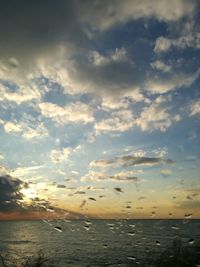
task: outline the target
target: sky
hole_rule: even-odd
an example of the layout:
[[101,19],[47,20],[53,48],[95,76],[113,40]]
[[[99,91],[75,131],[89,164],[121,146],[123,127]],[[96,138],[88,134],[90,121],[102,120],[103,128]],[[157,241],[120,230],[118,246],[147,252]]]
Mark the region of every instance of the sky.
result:
[[27,219],[80,218],[84,217],[101,218],[200,218],[200,88],[200,2],[193,0],[162,0],[96,0],[80,1],[82,0],[57,1],[21,0],[17,1],[1,0],[0,18],[0,210],[0,220]]

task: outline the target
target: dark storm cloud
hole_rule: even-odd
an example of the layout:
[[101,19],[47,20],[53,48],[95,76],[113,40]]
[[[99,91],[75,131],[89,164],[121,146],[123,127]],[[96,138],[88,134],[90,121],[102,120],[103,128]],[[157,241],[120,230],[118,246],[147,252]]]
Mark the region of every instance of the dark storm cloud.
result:
[[[93,92],[101,95],[117,95],[121,97],[131,96],[134,90],[143,87],[145,81],[148,77],[148,64],[139,65],[133,62],[129,51],[125,51],[123,45],[116,44],[116,50],[110,51],[106,51],[106,47],[98,41],[98,36],[120,25],[124,25],[129,21],[135,21],[139,19],[153,17],[159,21],[172,22],[179,20],[185,16],[190,16],[194,13],[195,7],[195,1],[177,0],[172,0],[173,4],[169,5],[167,0],[160,1],[154,0],[125,0],[121,1],[117,0],[100,1],[96,0],[89,0],[85,1],[79,0],[45,0],[41,1],[37,0],[20,0],[16,1],[8,0],[0,0],[0,78],[10,80],[17,82],[19,78],[23,80],[27,77],[33,77],[42,75],[51,80],[53,74],[58,75],[58,81],[61,85],[66,86],[66,77],[70,77],[70,86],[79,88],[78,93],[84,89],[87,92]],[[91,61],[91,52],[97,52],[96,57]],[[49,65],[53,69],[51,73]]]
[[[185,16],[190,16],[194,13],[195,7],[195,1],[177,0],[172,0],[173,4],[169,5],[167,0],[160,1],[154,0],[125,0],[121,1],[117,0],[100,1],[96,0],[89,0],[85,1],[79,0],[45,0],[41,1],[37,0],[20,0],[16,1],[8,0],[0,0],[0,78],[10,80],[17,82],[19,78],[23,80],[27,77],[33,77],[42,75],[53,80],[52,74],[57,74],[59,78],[58,81],[61,85],[66,86],[65,78],[70,77],[70,86],[79,88],[76,92],[82,92],[83,88],[87,92],[97,93],[101,95],[107,95],[112,96],[117,94],[120,97],[128,97],[132,95],[135,89],[142,88],[148,76],[148,64],[140,66],[132,61],[132,57],[129,50],[127,52],[123,46],[116,43],[116,50],[111,51],[107,51],[99,41],[99,35],[120,25],[124,25],[129,21],[135,21],[139,19],[153,17],[159,21],[172,22],[179,20]],[[96,52],[95,58],[91,59],[91,52]],[[49,65],[54,69],[51,74],[50,70]],[[58,64],[62,72],[59,73]]]
[[128,0],[120,1],[116,0],[102,1],[91,0],[87,1],[75,0],[42,0],[0,0],[0,57],[10,58],[11,57],[32,57],[36,54],[46,51],[53,46],[62,43],[68,42],[82,46],[87,39],[91,40],[96,32],[105,30],[117,23],[122,23],[129,20],[133,20],[144,17],[155,17],[159,20],[170,21],[174,21],[179,19],[185,15],[190,15],[193,11],[195,6],[194,1],[179,0],[173,1],[177,8],[173,9],[173,5],[169,5],[167,0],[163,0],[162,3],[156,1],[138,0],[132,1]]
[[43,207],[43,211],[45,208],[50,206],[50,203],[45,200],[38,197],[34,199],[30,199],[31,201],[29,204],[25,203],[23,199],[24,199],[24,195],[21,191],[21,189],[30,187],[29,186],[29,184],[17,178],[13,178],[12,176],[8,175],[1,175],[0,178],[0,212],[21,211],[32,211],[40,209]]
[[113,159],[107,160],[101,159],[103,160],[95,160],[90,163],[90,165],[96,167],[100,167],[119,166],[127,167],[130,166],[134,166],[145,165],[150,166],[159,165],[163,163],[166,164],[171,164],[173,161],[170,159],[165,159],[158,157],[142,157],[130,155],[126,155],[128,156],[117,157]]
[[22,214],[36,211],[38,212],[42,212],[44,211],[49,213],[64,214],[67,212],[69,216],[76,218],[80,218],[82,216],[77,213],[73,212],[69,212],[66,210],[55,207],[48,201],[39,197],[36,197],[32,199],[29,199],[29,203],[27,203],[23,201],[24,195],[20,191],[21,189],[29,187],[28,183],[26,183],[19,179],[11,177],[10,175],[1,175],[0,178],[0,213],[6,213],[18,211],[22,213]]
[[15,1],[5,0],[0,2],[0,44],[1,48],[0,57],[10,58],[11,57],[15,57],[19,59],[20,56],[29,58],[33,57],[37,54],[48,51],[53,46],[65,41],[70,38],[76,38],[80,33],[76,35],[77,24],[74,13],[74,8],[72,5],[72,1],[65,1],[63,0],[55,1],[23,0]]
[[29,187],[28,186],[28,184],[24,182],[19,179],[12,178],[10,175],[2,175],[4,176],[0,176],[0,212],[2,211],[6,211],[19,210],[23,209],[20,203],[21,200],[23,200],[23,194],[19,191],[23,188]]
[[[81,84],[89,91],[100,91],[104,94],[119,94],[118,96],[125,94],[124,90],[128,92],[138,88],[143,82],[145,78],[146,74],[145,68],[138,68],[132,61],[127,59],[130,55],[123,54],[123,48],[111,52],[112,55],[107,54],[103,55],[97,53],[97,57],[99,57],[99,63],[92,61],[90,57],[89,52],[86,56],[84,61],[75,61],[72,70],[69,68],[70,77]],[[73,70],[75,66],[76,71]],[[88,80],[90,82],[88,85]]]

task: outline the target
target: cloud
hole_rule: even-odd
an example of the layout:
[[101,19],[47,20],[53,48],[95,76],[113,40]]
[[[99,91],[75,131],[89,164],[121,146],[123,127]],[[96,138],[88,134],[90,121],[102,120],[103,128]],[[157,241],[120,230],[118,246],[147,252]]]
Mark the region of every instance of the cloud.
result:
[[132,57],[127,52],[120,52],[125,50],[122,47],[117,50],[110,51],[103,54],[96,51],[95,53],[98,54],[98,58],[103,58],[97,60],[96,58],[91,60],[91,53],[95,54],[94,51],[90,51],[84,55],[84,60],[78,60],[76,59],[70,60],[66,63],[66,70],[62,72],[61,76],[63,77],[62,81],[66,79],[69,86],[65,86],[67,92],[71,93],[71,87],[77,93],[86,93],[84,92],[94,93],[100,96],[104,96],[105,94],[109,96],[118,95],[118,97],[126,97],[134,95],[133,91],[138,89],[144,78],[145,73],[140,69],[134,63],[130,58]]
[[[51,150],[50,154],[50,158],[53,163],[58,163],[66,161],[69,163],[69,157],[72,153],[76,153],[82,151],[82,145],[78,145],[74,147],[63,147],[60,149],[55,149]],[[72,178],[75,177],[79,175],[79,172],[75,171],[72,170],[70,176],[71,176],[70,179],[71,181],[75,179]],[[66,173],[59,169],[55,172],[61,175],[66,175]]]
[[69,156],[72,152],[74,150],[70,147],[65,147],[60,150],[52,150],[50,154],[50,158],[53,163],[59,163],[63,161],[67,161],[69,157]]
[[21,125],[18,124],[13,122],[6,122],[4,125],[5,132],[10,133],[14,133],[12,132],[16,133],[20,133],[22,132],[22,128]]
[[[54,207],[50,201],[40,197],[36,194],[32,194],[30,185],[18,178],[15,178],[9,175],[5,174],[0,174],[0,209],[1,217],[6,219],[10,218],[12,219],[19,218],[37,218],[37,219],[46,217],[51,218],[59,218],[61,215],[62,219],[64,215],[68,214],[69,218],[79,218],[83,216],[75,212],[68,211],[57,207]],[[57,188],[64,188],[64,185],[58,185]]]
[[[97,50],[96,43],[101,34],[114,27],[135,20],[143,18],[148,19],[154,18],[160,21],[173,22],[185,17],[191,17],[195,11],[196,1],[174,0],[170,6],[167,0],[160,1],[154,0],[150,1],[144,0],[105,1],[82,1],[76,0],[41,3],[37,0],[30,0],[28,5],[25,0],[20,0],[18,4],[2,2],[0,14],[1,16],[0,35],[2,39],[0,55],[0,78],[4,80],[12,80],[20,87],[13,92],[3,89],[2,100],[13,101],[19,104],[33,100],[41,100],[43,94],[33,86],[29,88],[32,81],[42,77],[63,87],[66,94],[75,94],[94,93],[103,97],[102,107],[112,109],[117,108],[117,101],[123,107],[129,104],[126,98],[130,98],[132,102],[139,101],[146,101],[140,89],[147,75],[145,70],[137,65],[127,49],[122,45],[110,50],[102,49]],[[57,107],[50,103],[40,103],[42,115],[62,124],[74,121],[86,123],[94,121],[91,113],[81,107],[79,116],[68,115],[72,108],[72,113],[78,107]],[[16,81],[21,72],[21,81],[28,81],[19,85]],[[168,69],[166,66],[156,63],[157,68]],[[58,108],[58,114],[54,111]],[[109,101],[105,96],[109,96]]]
[[88,171],[90,172],[88,173],[82,177],[81,176],[81,181],[84,182],[88,181],[97,182],[104,181],[121,182],[138,182],[140,178],[133,176],[131,172],[120,172],[113,175],[111,175],[104,173],[96,172],[92,171]]
[[189,108],[190,112],[189,115],[192,116],[198,115],[200,112],[200,99],[195,100],[193,103],[192,102]]
[[94,121],[93,113],[91,108],[90,106],[80,102],[76,102],[68,105],[69,106],[62,107],[58,105],[51,103],[47,102],[39,103],[39,107],[41,111],[42,116],[51,119],[59,124],[72,123],[90,123]]
[[146,81],[145,87],[148,92],[152,94],[162,94],[178,89],[182,87],[190,87],[198,78],[200,74],[200,68],[195,71],[196,72],[190,73],[179,72],[175,74],[169,74],[165,76],[155,76],[155,78],[150,78],[150,79]]
[[158,53],[167,51],[170,47],[171,45],[171,43],[169,39],[168,38],[160,37],[156,39],[155,47],[154,48],[154,52]]
[[96,125],[94,126],[97,133],[97,134],[103,132],[103,133],[110,132],[123,132],[128,130],[134,126],[135,121],[133,117],[132,112],[129,110],[122,110],[118,111],[111,113],[111,117],[107,119],[104,119],[94,124]]
[[167,177],[171,175],[172,173],[173,172],[169,169],[162,169],[160,172],[163,177]]
[[29,140],[37,138],[42,138],[48,136],[48,132],[47,130],[42,123],[37,123],[37,125],[31,125],[31,123],[13,121],[8,121],[3,124],[5,132],[11,134],[16,134],[20,135],[26,139]]
[[160,53],[167,52],[170,48],[174,47],[184,49],[190,47],[198,49],[200,49],[200,32],[192,32],[194,33],[190,33],[184,36],[179,37],[175,39],[171,39],[164,37],[160,37],[156,39],[154,50],[155,53]]
[[105,65],[114,62],[121,62],[132,63],[132,62],[128,56],[128,54],[124,47],[120,48],[116,48],[113,52],[111,52],[107,54],[109,55],[105,56],[96,51],[93,51],[89,52],[89,61],[92,62],[93,65],[98,66]]
[[149,107],[144,107],[140,115],[136,120],[136,124],[144,131],[148,131],[159,130],[163,132],[164,132],[175,122],[177,122],[181,120],[181,116],[178,114],[174,114],[173,117],[170,112],[171,108],[170,104],[171,100],[170,96],[159,96],[153,101]]
[[19,191],[23,188],[25,188],[28,186],[27,183],[24,182],[19,179],[11,177],[10,175],[1,175],[0,178],[0,212],[7,212],[15,210],[23,210],[23,208],[21,202],[23,199],[23,194]]
[[[74,16],[75,8],[75,4],[73,7],[73,1],[65,1],[61,0],[57,2],[46,3],[46,2],[41,3],[37,0],[36,1],[32,0],[28,2],[21,0],[16,4],[5,1],[2,2],[1,7],[0,15],[2,19],[2,22],[0,26],[0,35],[3,41],[0,56],[5,62],[13,56],[19,64],[25,68],[30,68],[31,63],[34,63],[34,60],[42,54],[47,54],[51,53],[52,49],[61,43],[61,37],[63,42],[70,39],[76,41],[76,33],[75,28],[81,30],[81,28],[78,24],[78,20],[77,16]],[[13,60],[11,62],[13,65]]]
[[129,155],[125,155],[127,156],[116,157],[113,159],[105,159],[95,160],[90,162],[90,167],[96,167],[101,168],[123,166],[121,167],[138,166],[154,166],[164,164],[170,164],[171,162],[171,160],[158,157],[149,157],[141,156]]
[[[195,1],[175,0],[169,6],[167,0],[159,1],[137,0],[111,1],[83,1],[75,0],[46,3],[30,0],[28,5],[24,0],[20,0],[18,4],[9,4],[3,0],[0,13],[1,17],[0,34],[2,38],[0,56],[0,79],[14,81],[19,88],[11,92],[2,88],[2,100],[13,101],[19,104],[32,100],[37,101],[42,99],[42,92],[32,84],[34,80],[42,77],[63,87],[66,94],[78,94],[91,93],[102,97],[102,108],[117,109],[117,102],[122,107],[128,107],[130,101],[136,102],[146,100],[140,89],[146,79],[147,74],[144,68],[140,68],[134,61],[134,57],[127,48],[121,45],[109,50],[103,49],[98,50],[95,44],[101,34],[114,27],[135,20],[143,18],[148,19],[154,18],[160,21],[173,22],[185,17],[191,17],[195,10]],[[81,105],[80,113],[73,117],[74,111],[77,107],[61,107],[51,103],[40,103],[43,116],[50,118],[60,124],[72,122],[93,122],[93,115]],[[168,72],[169,67],[157,62],[155,67]],[[21,74],[21,84],[18,84],[17,76]],[[54,109],[58,110],[57,115]]]
[[96,191],[101,190],[105,190],[105,188],[103,187],[92,186],[88,186],[87,188],[88,189],[86,190],[95,191],[98,190]]
[[64,94],[76,95],[89,94],[98,98],[100,97],[102,101],[101,106],[104,109],[116,109],[128,107],[130,103],[148,101],[141,91],[140,88],[146,75],[144,71],[137,67],[132,60],[132,56],[123,47],[106,51],[103,54],[96,51],[86,51],[83,55],[83,60],[73,56],[69,59],[68,53],[64,53],[59,59],[56,59],[56,64],[52,63],[40,62],[39,67],[39,73],[44,77],[58,84],[64,88]]
[[171,112],[172,108],[171,101],[171,95],[165,95],[157,97],[148,107],[144,107],[138,117],[133,116],[132,111],[128,109],[122,109],[118,111],[114,111],[110,113],[109,117],[96,122],[94,126],[95,130],[96,130],[96,134],[105,133],[120,132],[124,132],[130,130],[134,126],[138,126],[144,131],[148,131],[159,130],[165,132],[172,124],[180,121],[182,117],[178,114],[173,114],[173,117]]
[[46,128],[41,124],[39,125],[34,129],[30,127],[27,128],[22,135],[25,138],[29,140],[29,139],[38,138],[42,138],[48,136],[48,132]]
[[2,176],[7,175],[8,171],[8,170],[5,166],[1,166],[0,164],[0,176]]
[[17,88],[15,91],[11,91],[11,86],[17,86],[13,84],[9,86],[10,85],[5,85],[0,82],[0,101],[5,101],[14,102],[17,104],[22,104],[22,103],[34,100],[40,100],[40,99],[42,96],[41,92],[38,89],[34,84],[21,83],[20,85],[18,82]]
[[141,102],[145,102],[148,103],[148,98],[144,97],[139,87],[137,88],[133,88],[135,89],[131,92],[132,91],[125,92],[121,92],[121,96],[111,95],[106,95],[106,94],[101,96],[102,100],[101,106],[103,110],[107,111],[112,110],[127,109],[131,103]]
[[[23,178],[27,179],[27,177],[31,177],[31,180],[33,180],[32,176],[33,177],[35,178],[34,179],[38,178],[38,175],[37,173],[45,167],[44,165],[38,165],[36,166],[31,166],[19,167],[9,171],[7,169],[7,173],[8,172],[14,176],[18,178],[25,179]],[[36,178],[35,175],[36,175],[37,175]]]
[[95,26],[100,28],[102,30],[106,29],[118,23],[124,23],[128,21],[143,18],[148,18],[153,17],[161,21],[166,21],[166,22],[179,20],[182,16],[190,16],[194,10],[195,6],[194,0],[190,2],[183,0],[173,0],[170,6],[166,0],[160,1],[159,2],[155,0],[150,1],[146,0],[135,0],[134,2],[130,0],[126,0],[124,1],[109,1],[109,5],[107,1],[91,2],[90,0],[86,6],[82,5],[81,7],[83,12],[82,17],[82,21],[93,21]]
[[61,0],[56,2],[42,3],[38,0],[32,0],[28,2],[21,0],[16,4],[3,1],[1,5],[1,10],[0,14],[1,18],[0,35],[4,41],[2,44],[3,52],[1,56],[12,58],[16,58],[17,61],[11,63],[15,65],[19,60],[15,52],[18,50],[27,57],[30,51],[34,54],[40,54],[50,50],[55,45],[62,42],[69,42],[76,44],[80,42],[84,35],[91,39],[93,35],[92,27],[98,28],[102,31],[119,23],[124,23],[128,21],[143,18],[149,18],[154,17],[159,20],[164,21],[174,21],[178,20],[184,16],[191,16],[195,9],[195,1],[175,0],[169,5],[167,0],[159,1],[153,0],[150,2],[147,0],[135,0],[134,2],[130,0],[118,1],[91,1],[83,2],[78,0],[74,1],[67,1]]
[[156,62],[151,63],[151,66],[155,69],[165,72],[170,72],[171,70],[171,66],[170,66],[163,62],[159,60],[154,61]]

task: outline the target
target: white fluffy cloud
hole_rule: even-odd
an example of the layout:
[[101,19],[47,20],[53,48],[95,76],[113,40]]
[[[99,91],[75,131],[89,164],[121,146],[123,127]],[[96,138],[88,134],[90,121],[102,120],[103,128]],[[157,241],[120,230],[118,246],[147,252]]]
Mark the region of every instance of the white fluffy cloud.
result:
[[7,122],[4,124],[4,128],[7,133],[13,133],[11,132],[17,133],[22,132],[22,128],[20,124],[17,124],[17,122]]
[[167,128],[171,126],[173,122],[177,122],[181,120],[181,118],[179,114],[174,115],[170,114],[170,108],[171,110],[170,103],[170,97],[160,96],[155,99],[155,100],[149,107],[145,107],[138,118],[137,117],[136,124],[144,131],[148,131],[159,130],[165,132]]
[[[53,163],[59,163],[70,160],[69,159],[69,156],[73,153],[81,152],[79,151],[83,148],[81,147],[83,146],[79,145],[75,147],[64,147],[60,149],[55,149],[51,150],[50,154],[50,158]],[[71,174],[71,176],[75,176],[79,174],[77,171],[72,171]],[[59,174],[64,175],[65,173],[63,171],[59,170],[58,171]]]
[[50,158],[53,163],[59,163],[63,161],[67,161],[69,156],[73,150],[71,147],[64,147],[63,149],[59,150],[52,150],[50,154]]
[[51,119],[59,124],[72,123],[90,123],[94,121],[93,112],[90,106],[80,102],[76,102],[63,107],[60,106],[52,103],[47,102],[39,103],[39,107],[41,111],[42,116],[46,117]]
[[97,51],[93,51],[89,52],[89,61],[93,63],[95,66],[99,66],[103,65],[108,64],[111,62],[131,62],[131,61],[128,56],[127,52],[123,47],[121,48],[117,48],[113,51],[108,53],[107,57],[101,54]]
[[184,36],[179,37],[175,39],[172,39],[164,37],[160,37],[156,39],[154,50],[155,53],[161,53],[166,52],[172,47],[180,48],[185,49],[183,48],[191,47],[195,48],[200,49],[200,32],[196,32],[194,33],[190,33]]
[[178,122],[183,118],[178,114],[172,114],[172,104],[171,97],[162,95],[158,97],[152,102],[147,104],[149,106],[144,107],[140,113],[137,117],[133,116],[132,111],[127,109],[111,112],[109,117],[105,119],[99,120],[101,121],[95,123],[96,134],[105,133],[120,132],[124,132],[129,130],[135,126],[141,127],[142,131],[150,131],[159,130],[165,132],[172,124]]
[[200,99],[199,99],[195,101],[191,104],[189,110],[190,108],[190,116],[194,116],[195,115],[200,114]]
[[111,113],[111,117],[106,119],[101,120],[101,121],[96,123],[95,125],[95,129],[97,133],[97,134],[101,132],[105,133],[106,132],[123,132],[128,130],[133,127],[134,123],[135,123],[132,112],[129,110],[122,110],[118,111]]
[[111,95],[106,95],[102,96],[102,101],[101,105],[102,109],[109,111],[109,110],[122,109],[127,109],[131,103],[141,102],[145,102],[148,103],[148,98],[145,98],[141,91],[139,87],[137,88],[133,88],[133,90],[127,90],[127,92],[121,93],[121,96]]
[[39,100],[41,97],[41,93],[34,84],[18,84],[19,88],[13,92],[9,91],[9,89],[5,86],[2,84],[0,84],[0,101],[7,101],[14,102],[18,104],[20,104],[24,102],[35,100]]
[[155,69],[165,72],[170,72],[171,70],[171,66],[170,66],[163,62],[159,60],[156,61],[152,63],[151,62],[151,66]]
[[40,123],[36,125],[30,125],[24,122],[10,121],[6,122],[3,123],[5,124],[3,124],[5,132],[12,134],[19,134],[23,137],[29,140],[32,139],[36,138],[40,138],[48,136],[48,132],[47,130],[42,123]]
[[168,38],[162,37],[160,37],[156,39],[155,47],[154,48],[154,52],[158,53],[167,51],[170,48],[171,44],[170,40]]

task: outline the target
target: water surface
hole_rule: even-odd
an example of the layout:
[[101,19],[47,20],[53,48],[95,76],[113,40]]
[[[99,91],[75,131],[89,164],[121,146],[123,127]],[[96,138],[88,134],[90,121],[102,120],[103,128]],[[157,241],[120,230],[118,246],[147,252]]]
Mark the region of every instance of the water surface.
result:
[[168,247],[172,245],[174,239],[179,240],[186,246],[192,247],[200,241],[200,220],[93,220],[89,221],[32,221],[0,222],[0,251],[8,266],[17,266],[29,256],[37,255],[40,250],[48,260],[48,261],[58,267],[111,266],[129,266],[133,262],[139,266],[141,262],[145,261],[147,258],[160,253]]

